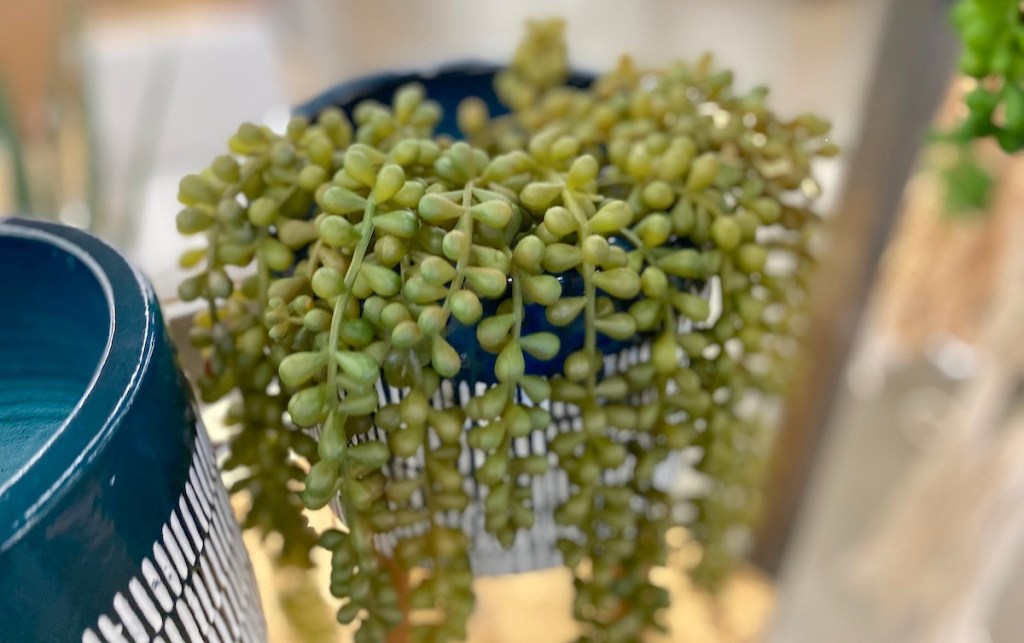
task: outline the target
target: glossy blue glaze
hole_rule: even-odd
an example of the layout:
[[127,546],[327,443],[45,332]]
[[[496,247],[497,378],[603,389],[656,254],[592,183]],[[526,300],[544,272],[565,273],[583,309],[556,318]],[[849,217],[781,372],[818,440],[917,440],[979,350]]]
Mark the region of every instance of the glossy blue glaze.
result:
[[97,628],[97,619],[111,612],[116,593],[126,594],[130,580],[141,576],[140,566],[162,539],[161,532],[182,498],[196,449],[198,425],[190,391],[182,378],[153,293],[146,280],[110,247],[78,230],[39,221],[0,219],[0,489],[0,642],[81,641],[86,628]]
[[[110,323],[105,297],[99,283],[82,261],[39,239],[5,237],[0,240],[0,275],[8,276],[2,292],[6,305],[0,307],[0,380],[5,384],[0,390],[0,424],[4,429],[0,436],[0,489],[50,439],[84,394],[105,351]],[[24,278],[25,267],[38,263],[41,258],[49,268],[32,279]]]
[[[424,86],[427,96],[441,105],[443,113],[437,132],[456,138],[461,136],[455,121],[456,108],[463,98],[477,96],[487,104],[492,115],[502,115],[509,111],[499,102],[493,88],[493,78],[499,67],[482,63],[460,63],[443,67],[433,73],[400,73],[380,74],[344,83],[295,108],[295,113],[314,120],[319,112],[330,106],[339,107],[351,117],[354,108],[361,100],[372,100],[389,104],[396,90],[407,83],[418,82]],[[527,373],[549,376],[561,373],[565,358],[583,346],[584,330],[582,318],[566,327],[555,327],[548,323],[543,306],[525,305],[523,334],[545,331],[557,333],[561,340],[561,350],[553,360],[543,361],[526,355]],[[462,357],[462,369],[455,379],[461,381],[495,383],[494,364],[496,356],[481,348],[476,337],[476,327],[465,327],[452,317],[448,326],[448,340]],[[574,271],[557,275],[563,286],[563,297],[583,295],[582,277]],[[607,355],[643,341],[646,336],[639,335],[630,342],[619,342],[599,335],[599,348]],[[585,87],[591,82],[593,75],[576,74],[569,81],[571,85]],[[495,300],[483,300],[485,315],[493,314],[499,302]],[[628,248],[624,241],[615,242]]]

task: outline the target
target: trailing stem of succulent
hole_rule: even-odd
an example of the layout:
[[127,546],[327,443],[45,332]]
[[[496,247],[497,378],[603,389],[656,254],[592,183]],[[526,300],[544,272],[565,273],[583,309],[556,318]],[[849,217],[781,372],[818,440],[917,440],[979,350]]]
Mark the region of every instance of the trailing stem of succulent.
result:
[[[713,587],[728,571],[738,533],[751,517],[764,439],[755,403],[782,390],[796,355],[814,228],[812,159],[835,154],[826,123],[810,115],[783,122],[765,107],[763,89],[737,95],[727,72],[713,70],[709,58],[659,71],[636,70],[628,61],[584,90],[565,85],[568,67],[560,23],[533,23],[511,66],[495,77],[496,92],[512,113],[491,118],[482,100],[468,97],[456,112],[464,143],[434,133],[442,111],[415,83],[398,90],[390,105],[364,100],[351,114],[329,107],[311,121],[295,117],[283,134],[246,123],[230,141],[231,153],[181,182],[179,228],[184,234],[205,233],[207,246],[185,255],[183,264],[204,267],[180,286],[183,300],[206,299],[192,339],[208,356],[208,372],[198,383],[205,400],[233,395],[229,422],[239,425],[228,466],[242,473],[236,487],[254,498],[246,524],[283,536],[285,560],[307,562],[312,539],[299,510],[339,499],[346,528],[321,534],[320,544],[332,552],[331,592],[344,600],[338,620],[358,623],[357,642],[376,642],[399,630],[418,642],[462,640],[474,605],[472,552],[478,539],[491,538],[506,548],[531,535],[540,512],[554,512],[558,549],[575,580],[575,611],[585,641],[637,641],[656,628],[669,595],[650,576],[666,560],[666,531],[681,522],[680,502],[694,502],[699,518],[686,523],[706,552],[694,576]],[[674,498],[660,478],[683,451],[695,453],[711,492],[693,499]],[[550,476],[564,476],[570,491],[557,508],[542,506],[533,489]],[[473,515],[482,515],[480,533],[464,527]],[[574,421],[557,425],[554,409]],[[517,449],[539,443],[544,451]]]

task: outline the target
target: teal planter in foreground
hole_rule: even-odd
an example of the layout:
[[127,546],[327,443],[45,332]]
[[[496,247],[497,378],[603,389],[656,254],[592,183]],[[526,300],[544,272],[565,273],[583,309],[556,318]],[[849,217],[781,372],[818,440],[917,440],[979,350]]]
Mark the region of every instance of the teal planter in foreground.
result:
[[267,638],[256,585],[207,437],[167,336],[154,294],[144,277],[113,249],[81,231],[49,223],[20,219],[0,219],[0,643],[131,641],[262,641]]

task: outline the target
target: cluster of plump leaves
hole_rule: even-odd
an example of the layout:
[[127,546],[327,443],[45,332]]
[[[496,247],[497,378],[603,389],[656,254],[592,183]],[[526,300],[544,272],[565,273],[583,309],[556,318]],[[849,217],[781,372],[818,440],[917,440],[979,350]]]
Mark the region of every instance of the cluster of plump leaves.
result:
[[[229,466],[245,471],[239,485],[255,498],[247,523],[284,534],[287,552],[304,551],[310,538],[291,490],[302,470],[288,459],[297,455],[311,463],[300,498],[312,508],[339,498],[347,527],[320,537],[332,554],[331,591],[346,600],[338,620],[360,622],[357,641],[380,641],[395,627],[408,628],[415,641],[462,640],[473,603],[469,537],[445,518],[482,502],[485,530],[507,547],[536,520],[530,480],[555,466],[567,475],[572,493],[554,514],[562,532],[558,546],[576,581],[575,615],[584,625],[584,641],[633,641],[659,625],[657,615],[669,598],[649,575],[666,557],[665,532],[678,521],[674,501],[654,484],[654,470],[672,454],[696,445],[712,491],[697,500],[699,519],[690,527],[705,547],[696,575],[712,586],[728,569],[734,530],[749,519],[763,443],[756,418],[742,409],[746,401],[784,387],[801,319],[813,229],[811,161],[834,153],[826,123],[809,115],[782,121],[765,107],[763,90],[734,94],[729,73],[713,70],[708,59],[659,71],[636,70],[628,61],[584,90],[564,85],[568,68],[560,23],[535,23],[495,87],[512,114],[492,119],[480,99],[466,99],[456,114],[467,143],[434,136],[441,109],[416,84],[399,89],[390,105],[362,102],[349,120],[339,109],[327,109],[312,123],[296,117],[283,134],[245,124],[230,141],[231,153],[181,183],[180,231],[205,234],[207,246],[185,256],[186,264],[203,267],[181,285],[181,298],[209,302],[197,319],[194,341],[208,354],[208,372],[198,384],[206,400],[238,392],[229,420],[240,425]],[[461,407],[449,391],[475,350],[449,341],[452,328],[472,328],[479,348],[495,355],[494,385]],[[549,442],[550,456],[516,456],[511,441],[549,430],[551,401],[578,409],[582,422]],[[527,358],[550,361],[563,354],[560,334],[525,329],[524,310],[537,305],[553,327],[583,328],[583,342],[547,377],[528,371]],[[626,367],[600,349],[609,342],[646,343],[646,359]],[[406,597],[395,588],[413,567],[427,570]],[[475,453],[474,481],[466,480],[457,465],[467,448]],[[401,401],[389,402],[383,387],[403,389]],[[708,292],[721,293],[714,318]]]
[[967,140],[993,136],[1006,152],[1015,152],[1024,147],[1024,15],[1019,2],[1012,0],[960,0],[953,8],[951,17],[964,46],[959,66],[963,73],[978,80],[977,85],[964,97],[969,113],[954,132],[959,138]]

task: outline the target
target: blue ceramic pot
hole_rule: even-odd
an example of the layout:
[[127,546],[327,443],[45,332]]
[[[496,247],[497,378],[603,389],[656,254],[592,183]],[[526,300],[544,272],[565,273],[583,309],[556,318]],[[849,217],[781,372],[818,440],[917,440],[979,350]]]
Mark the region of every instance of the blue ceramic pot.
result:
[[168,339],[154,295],[146,280],[113,249],[82,232],[54,224],[18,219],[0,220],[0,641],[9,643],[72,641],[263,641],[266,637],[256,584],[208,440]]

